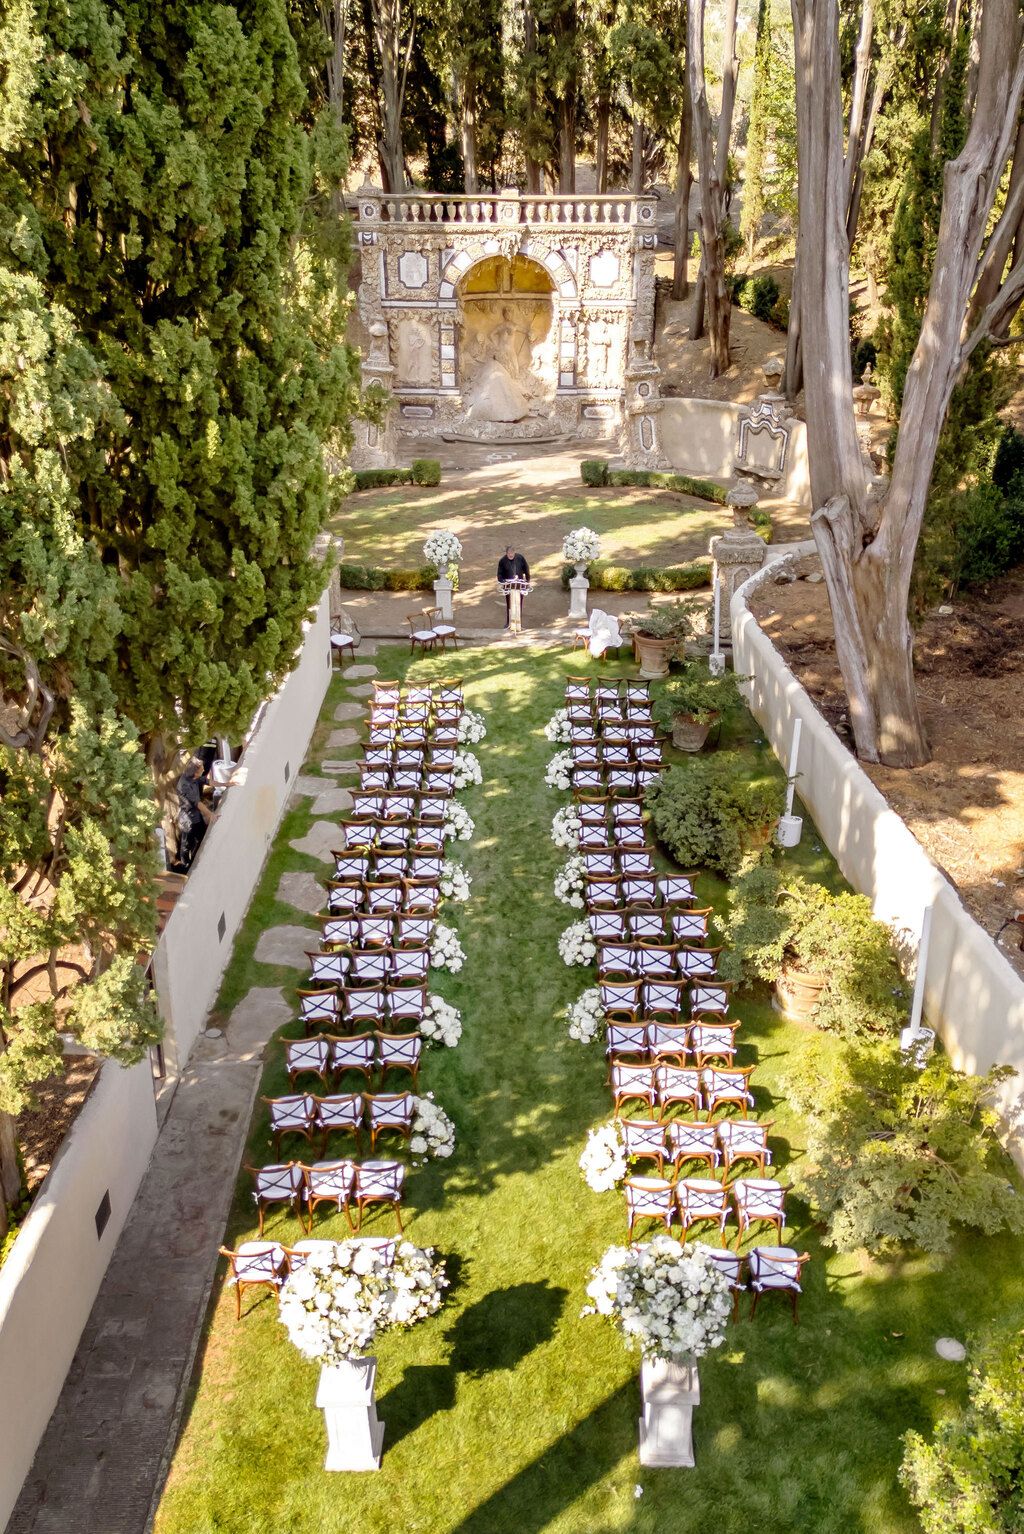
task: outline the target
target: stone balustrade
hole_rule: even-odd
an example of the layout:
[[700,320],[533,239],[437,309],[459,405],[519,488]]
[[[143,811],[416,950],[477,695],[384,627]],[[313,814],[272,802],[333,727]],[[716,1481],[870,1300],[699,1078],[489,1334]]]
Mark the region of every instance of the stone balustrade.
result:
[[621,195],[607,196],[535,196],[510,192],[489,196],[443,196],[432,194],[385,195],[375,190],[361,189],[349,203],[360,223],[498,225],[553,225],[574,227],[654,225],[655,200]]

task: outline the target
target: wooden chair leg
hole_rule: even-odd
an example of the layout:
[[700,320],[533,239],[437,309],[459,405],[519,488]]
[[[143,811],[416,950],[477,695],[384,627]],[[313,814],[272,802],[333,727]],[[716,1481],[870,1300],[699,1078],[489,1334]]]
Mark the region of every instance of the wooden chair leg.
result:
[[241,1282],[236,1281],[235,1289],[236,1297],[236,1320],[240,1322],[241,1314],[241,1291],[242,1287]]
[[750,1319],[753,1320],[756,1312],[758,1302],[760,1297],[759,1292],[755,1290],[752,1296],[752,1303],[750,1313]]
[[401,1216],[400,1206],[396,1201],[392,1206],[394,1211],[399,1233],[400,1235],[404,1235],[404,1229]]

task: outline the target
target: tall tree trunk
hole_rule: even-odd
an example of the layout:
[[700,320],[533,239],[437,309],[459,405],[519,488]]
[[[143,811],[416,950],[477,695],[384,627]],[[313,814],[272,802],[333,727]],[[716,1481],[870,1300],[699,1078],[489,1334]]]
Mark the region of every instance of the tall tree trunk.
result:
[[631,151],[631,192],[635,197],[643,194],[643,154],[644,134],[643,123],[634,115],[632,122]]
[[[344,108],[344,85],[348,0],[333,0],[330,12],[330,39],[332,43],[332,51],[327,63],[328,98],[332,114],[339,128],[343,126]],[[344,211],[344,187],[338,186],[331,194],[332,207],[339,217]]]
[[801,326],[802,322],[801,307],[800,259],[798,243],[792,278],[785,360],[784,387],[787,398],[790,402],[796,399],[803,385],[803,362],[801,342]]
[[[712,133],[710,110],[707,103],[703,40],[704,22],[704,0],[691,0],[688,16],[688,73],[701,194],[701,219],[702,258],[696,285],[690,334],[695,340],[703,334],[704,313],[707,308],[712,354],[712,377],[718,376],[729,367],[729,332],[731,320],[731,300],[726,281],[724,228],[727,215],[725,191],[728,173],[728,158],[738,72],[736,45],[737,0],[727,0],[724,21],[722,103],[716,142]],[[708,240],[714,244],[714,253],[709,255]],[[709,216],[714,218],[713,229],[708,223]]]
[[597,195],[606,195],[608,187],[609,133],[611,108],[610,92],[602,91],[598,96],[596,108],[595,139],[595,178]]
[[575,191],[575,137],[576,115],[575,90],[571,92],[567,91],[559,103],[559,171],[558,190],[560,195],[573,195]]
[[677,143],[675,237],[672,296],[677,301],[685,298],[689,292],[688,273],[689,237],[689,203],[692,181],[690,166],[692,117],[690,107],[688,78],[684,75],[679,134]]
[[460,137],[463,166],[464,192],[469,195],[477,195],[479,188],[477,155],[477,96],[475,88],[468,80],[463,80],[459,91],[460,111]]
[[[531,196],[539,196],[542,192],[542,178],[543,168],[541,162],[533,158],[527,149],[525,156],[526,190]],[[535,14],[530,0],[526,0],[523,16],[524,32],[524,54],[535,55],[537,46]],[[526,113],[528,128],[532,131],[538,108],[535,75],[531,72],[527,92],[527,106]]]
[[0,1236],[6,1233],[8,1227],[7,1206],[18,1201],[22,1190],[22,1176],[18,1158],[18,1147],[16,1133],[16,1119],[9,1113],[0,1111]]

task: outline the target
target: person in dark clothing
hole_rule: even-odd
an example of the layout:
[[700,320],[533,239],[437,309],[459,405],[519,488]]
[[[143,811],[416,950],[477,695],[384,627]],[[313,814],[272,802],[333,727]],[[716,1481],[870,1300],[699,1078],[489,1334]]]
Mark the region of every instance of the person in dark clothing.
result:
[[[505,555],[499,560],[497,570],[497,581],[501,583],[515,579],[530,580],[529,566],[524,556],[516,552],[513,545],[506,546]],[[510,595],[506,592],[506,619],[505,628],[508,629],[510,622]]]
[[207,772],[200,757],[193,757],[178,780],[176,789],[179,803],[177,822],[179,848],[178,861],[182,871],[187,871],[194,860],[208,825],[216,818],[216,814],[207,805],[201,796]]

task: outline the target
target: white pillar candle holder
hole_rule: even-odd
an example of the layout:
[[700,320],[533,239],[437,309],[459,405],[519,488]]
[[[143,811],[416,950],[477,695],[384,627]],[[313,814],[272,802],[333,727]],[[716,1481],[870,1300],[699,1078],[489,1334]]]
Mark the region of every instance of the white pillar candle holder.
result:
[[377,1418],[374,1392],[377,1360],[371,1357],[353,1359],[342,1365],[322,1368],[315,1403],[324,1413],[328,1442],[325,1469],[329,1471],[367,1471],[380,1469],[384,1425]]

